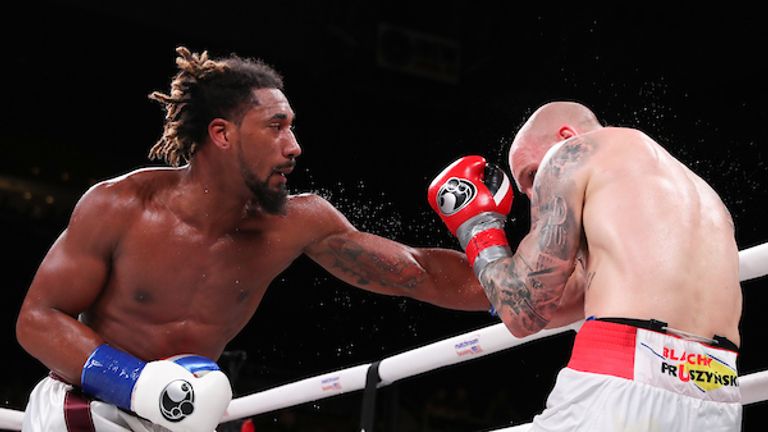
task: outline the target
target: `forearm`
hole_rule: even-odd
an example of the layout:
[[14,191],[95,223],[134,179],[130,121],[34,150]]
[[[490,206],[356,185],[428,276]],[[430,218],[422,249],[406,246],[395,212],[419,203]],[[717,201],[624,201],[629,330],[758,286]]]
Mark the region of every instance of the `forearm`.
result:
[[130,411],[168,430],[182,430],[192,432],[206,432],[214,429],[221,419],[232,397],[230,382],[213,360],[200,356],[187,354],[175,356],[165,360],[146,362],[107,344],[94,332],[71,316],[52,308],[35,308],[27,306],[22,308],[17,325],[17,338],[24,348],[67,382],[80,386],[83,392],[92,398],[114,405],[120,409]]
[[430,248],[415,248],[375,235],[357,231],[331,236],[306,251],[309,256],[332,274],[351,285],[370,291],[382,294],[407,297],[431,303],[441,307],[463,310],[488,310],[489,304],[464,255],[460,252],[448,249]]
[[482,287],[473,272],[464,254],[454,250],[435,248],[426,248],[424,249],[417,249],[414,255],[427,276],[421,286],[417,286],[414,294],[422,300],[447,308],[472,311],[487,311],[491,305]]
[[535,333],[548,326],[559,304],[565,280],[555,266],[537,269],[531,268],[522,257],[517,254],[514,256],[500,259],[488,264],[481,273],[480,280],[491,303],[504,323],[515,336],[522,337]]
[[91,329],[70,316],[56,309],[44,307],[24,307],[20,312],[16,327],[17,338],[22,347],[32,356],[37,359],[52,371],[68,382],[76,385],[80,385],[81,371],[88,357],[96,347],[103,343],[103,339]]

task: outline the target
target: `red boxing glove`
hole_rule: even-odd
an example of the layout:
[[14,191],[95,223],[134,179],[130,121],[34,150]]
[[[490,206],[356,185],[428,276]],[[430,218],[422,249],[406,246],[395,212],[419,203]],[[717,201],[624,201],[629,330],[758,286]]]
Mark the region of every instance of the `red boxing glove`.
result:
[[428,190],[428,199],[432,208],[441,218],[448,228],[458,239],[477,275],[484,269],[487,264],[497,259],[511,254],[504,230],[504,225],[513,201],[513,191],[508,178],[501,169],[489,163],[482,156],[465,156],[454,162],[442,171],[432,182]]

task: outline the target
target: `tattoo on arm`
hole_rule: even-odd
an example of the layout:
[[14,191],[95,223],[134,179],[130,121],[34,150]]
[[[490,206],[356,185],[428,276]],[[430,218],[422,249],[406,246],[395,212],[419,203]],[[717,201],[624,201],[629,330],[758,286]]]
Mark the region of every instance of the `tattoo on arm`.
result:
[[356,284],[360,286],[378,285],[382,287],[404,290],[412,290],[425,281],[427,277],[423,269],[411,259],[393,255],[384,255],[365,247],[354,240],[341,238],[330,239],[327,253],[333,257],[333,267],[354,278]]
[[[558,306],[562,291],[573,270],[576,256],[580,246],[582,229],[580,219],[581,208],[574,208],[573,199],[579,191],[570,177],[577,167],[581,166],[595,148],[593,142],[577,137],[566,142],[539,172],[532,197],[532,226],[531,233],[534,237],[524,250],[518,250],[515,256],[491,263],[483,274],[481,282],[490,301],[498,311],[508,310],[520,326],[532,332],[538,331],[546,325]],[[531,266],[524,257],[536,257]]]
[[508,309],[518,317],[522,326],[528,329],[539,329],[545,326],[548,321],[538,313],[532,297],[533,290],[541,287],[536,277],[547,273],[548,269],[537,271],[525,271],[513,257],[512,259],[496,261],[501,265],[490,265],[487,271],[483,273],[482,285],[490,302],[497,310]]
[[568,247],[567,243],[568,215],[569,210],[566,202],[564,198],[560,196],[554,196],[549,203],[544,205],[540,212],[545,218],[541,228],[540,245],[541,251],[545,250],[555,252],[559,256],[566,252]]

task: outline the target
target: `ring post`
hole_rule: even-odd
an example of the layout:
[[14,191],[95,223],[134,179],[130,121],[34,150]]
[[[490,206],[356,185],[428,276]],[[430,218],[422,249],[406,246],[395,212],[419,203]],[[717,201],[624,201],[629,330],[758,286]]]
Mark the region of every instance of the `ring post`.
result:
[[375,416],[375,410],[377,386],[381,382],[381,378],[379,374],[379,366],[380,362],[376,361],[370,365],[367,372],[362,404],[361,417],[361,432],[371,432],[373,428]]

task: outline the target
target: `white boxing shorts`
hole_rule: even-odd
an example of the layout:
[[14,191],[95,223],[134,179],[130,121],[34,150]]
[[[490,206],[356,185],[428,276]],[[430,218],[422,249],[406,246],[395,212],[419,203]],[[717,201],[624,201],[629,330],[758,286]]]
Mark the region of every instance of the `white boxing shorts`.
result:
[[166,428],[154,424],[122,410],[113,405],[89,398],[72,386],[50,375],[39,382],[31,392],[25,412],[23,421],[22,432],[168,432]]
[[584,431],[668,432],[680,431],[732,432],[741,430],[742,404],[737,380],[736,351],[681,338],[670,334],[629,325],[597,320],[587,320],[576,336],[569,365],[559,372],[554,388],[547,399],[546,409],[535,417],[529,432]]

